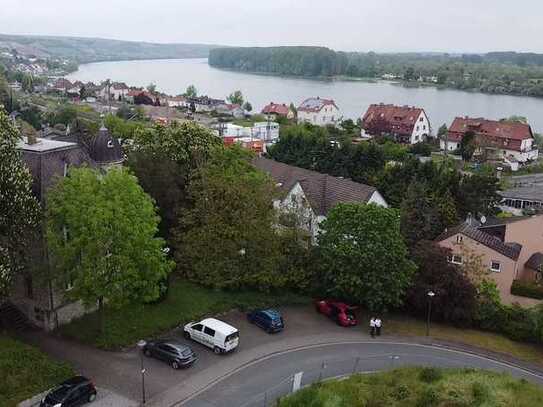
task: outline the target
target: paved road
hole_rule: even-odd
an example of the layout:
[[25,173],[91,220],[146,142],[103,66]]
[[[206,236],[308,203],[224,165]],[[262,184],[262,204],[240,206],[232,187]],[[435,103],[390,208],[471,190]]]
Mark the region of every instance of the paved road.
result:
[[360,342],[311,347],[306,349],[283,353],[251,365],[232,375],[193,398],[181,404],[187,407],[253,407],[270,405],[277,398],[288,393],[292,387],[292,376],[298,372],[303,372],[301,385],[306,385],[321,379],[340,376],[356,372],[370,372],[411,365],[447,367],[454,368],[469,367],[508,372],[519,378],[524,378],[543,386],[543,377],[504,363],[466,353],[423,345],[409,344]]

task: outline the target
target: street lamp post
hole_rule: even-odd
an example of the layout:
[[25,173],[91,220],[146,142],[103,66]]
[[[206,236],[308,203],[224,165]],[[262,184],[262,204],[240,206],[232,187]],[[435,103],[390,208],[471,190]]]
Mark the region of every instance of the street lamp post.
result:
[[140,340],[137,344],[140,349],[141,363],[141,379],[142,401],[142,405],[146,405],[146,401],[145,382],[145,373],[146,371],[144,367],[144,354],[143,349],[146,345],[146,341],[144,340]]
[[431,312],[432,300],[435,295],[436,294],[432,291],[428,291],[427,295],[428,297],[428,306],[427,321],[426,332],[426,336],[429,336],[430,334],[430,328]]

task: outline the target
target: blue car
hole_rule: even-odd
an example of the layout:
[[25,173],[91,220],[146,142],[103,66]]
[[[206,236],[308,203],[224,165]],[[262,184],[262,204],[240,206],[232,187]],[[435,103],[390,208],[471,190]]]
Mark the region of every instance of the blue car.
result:
[[256,310],[251,312],[247,314],[247,318],[249,322],[254,324],[260,327],[269,333],[274,333],[282,331],[284,328],[284,321],[280,313],[275,310],[269,309],[267,310]]

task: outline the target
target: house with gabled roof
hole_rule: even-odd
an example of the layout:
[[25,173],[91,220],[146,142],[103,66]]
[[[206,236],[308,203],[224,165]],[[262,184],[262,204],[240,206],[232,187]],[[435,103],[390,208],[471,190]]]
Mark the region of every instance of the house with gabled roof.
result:
[[280,198],[273,204],[279,211],[285,213],[295,212],[303,219],[302,226],[310,235],[314,243],[319,231],[319,224],[326,218],[329,211],[339,203],[373,203],[385,207],[389,206],[377,189],[371,186],[355,182],[349,179],[342,178],[316,172],[278,162],[267,158],[259,157],[253,160],[253,165],[271,176],[280,190]]
[[290,120],[295,118],[295,114],[290,107],[285,104],[280,104],[272,102],[267,105],[262,109],[261,113],[264,115],[269,116],[275,120],[278,117],[283,117]]
[[487,277],[495,282],[500,292],[501,300],[507,304],[518,303],[525,306],[529,306],[541,303],[541,301],[514,295],[510,291],[515,280],[535,282],[543,281],[543,215],[529,216],[505,218],[491,218],[483,223],[473,220],[469,220],[457,226],[448,229],[436,239],[438,245],[451,250],[450,262],[461,266],[469,253],[479,257],[487,271]]
[[466,134],[470,132],[474,134],[477,147],[474,155],[485,159],[500,160],[513,160],[522,163],[538,159],[538,152],[532,130],[529,124],[513,121],[503,121],[489,120],[482,118],[472,118],[466,117],[456,117],[451,125],[445,138],[440,143],[441,150],[453,151],[459,149],[462,141]]
[[399,106],[381,103],[381,104],[371,104],[362,118],[361,138],[369,138],[380,135],[389,135],[395,138],[399,142],[407,144],[415,144],[426,140],[432,136],[431,131],[430,122],[423,108],[407,106]]
[[303,101],[297,108],[298,120],[301,123],[310,123],[314,125],[321,126],[331,125],[334,126],[339,124],[343,118],[340,110],[334,100],[316,97],[314,98],[309,98]]

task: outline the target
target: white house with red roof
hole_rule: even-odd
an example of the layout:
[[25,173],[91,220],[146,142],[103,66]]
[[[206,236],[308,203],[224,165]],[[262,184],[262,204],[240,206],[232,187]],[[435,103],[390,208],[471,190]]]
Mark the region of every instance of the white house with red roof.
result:
[[391,135],[399,142],[410,144],[415,144],[427,140],[431,136],[431,131],[430,122],[423,108],[407,106],[400,106],[380,103],[382,104],[371,104],[362,118],[362,124],[361,137],[366,138],[370,138],[377,135]]
[[441,140],[440,145],[442,150],[453,151],[459,148],[463,138],[468,132],[472,132],[476,136],[477,149],[474,155],[483,156],[488,159],[501,160],[508,162],[516,162],[524,163],[537,159],[539,154],[530,125],[519,122],[489,120],[482,118],[457,117],[451,125],[445,138]]
[[302,123],[309,123],[320,126],[331,125],[336,125],[340,123],[342,119],[342,114],[334,100],[317,97],[307,99],[300,104],[297,109],[298,115],[298,121]]

